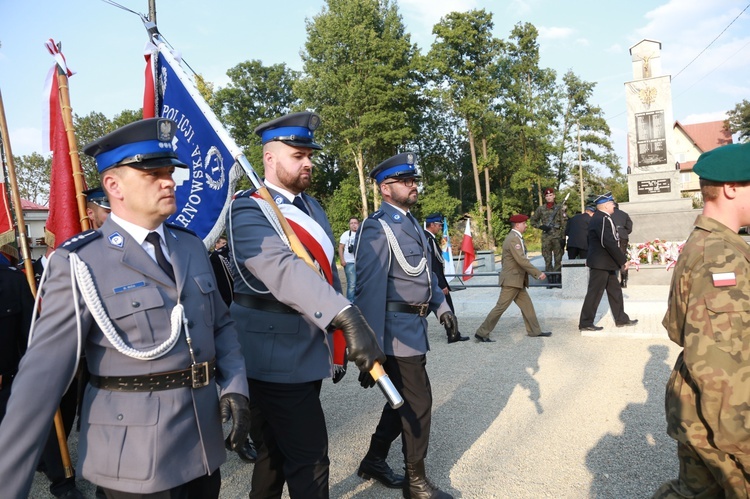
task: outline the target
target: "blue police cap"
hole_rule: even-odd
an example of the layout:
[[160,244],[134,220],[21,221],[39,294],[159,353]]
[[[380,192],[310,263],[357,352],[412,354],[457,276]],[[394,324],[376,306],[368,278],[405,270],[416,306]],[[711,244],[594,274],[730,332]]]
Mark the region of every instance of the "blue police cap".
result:
[[608,192],[601,195],[597,196],[595,200],[594,201],[596,205],[602,204],[610,201],[614,202],[614,199],[611,192]]
[[717,182],[743,182],[750,181],[750,143],[724,145],[701,154],[692,170],[702,179]]
[[106,194],[101,186],[82,191],[86,198],[86,202],[91,202],[96,205],[106,209],[111,209],[108,199]]
[[176,129],[176,123],[171,120],[160,118],[151,118],[134,122],[124,126],[84,146],[83,152],[95,158],[99,174],[114,166],[127,166],[140,169],[152,169],[166,166],[187,167],[184,163],[179,160],[172,143]]
[[393,178],[422,178],[417,172],[415,165],[417,157],[415,153],[411,152],[405,152],[394,156],[384,161],[375,167],[369,174],[370,178],[375,179],[378,184],[382,183],[384,179]]
[[444,219],[443,215],[440,213],[432,213],[426,217],[425,222],[428,224],[433,223],[440,222],[442,223]]
[[314,131],[320,126],[320,118],[318,114],[310,112],[299,112],[286,115],[260,125],[254,129],[254,133],[260,136],[263,144],[273,141],[279,141],[291,146],[298,147],[304,147],[318,150],[322,149],[322,146],[314,142]]

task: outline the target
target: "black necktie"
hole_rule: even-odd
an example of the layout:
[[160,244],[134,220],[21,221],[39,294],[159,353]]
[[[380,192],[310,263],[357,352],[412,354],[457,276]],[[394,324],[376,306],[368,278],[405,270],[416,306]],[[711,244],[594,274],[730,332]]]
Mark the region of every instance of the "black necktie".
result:
[[295,206],[308,216],[310,214],[309,213],[300,195],[296,196],[293,201],[293,205]]
[[160,235],[156,232],[151,232],[147,235],[146,239],[154,248],[156,260],[159,266],[172,280],[176,282],[174,272],[172,266],[166,258],[161,247],[160,240],[161,240]]

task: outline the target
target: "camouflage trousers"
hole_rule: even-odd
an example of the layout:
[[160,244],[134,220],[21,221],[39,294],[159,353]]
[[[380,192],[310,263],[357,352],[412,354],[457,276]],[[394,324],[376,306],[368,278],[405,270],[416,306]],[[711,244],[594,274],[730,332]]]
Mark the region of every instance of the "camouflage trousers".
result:
[[705,499],[724,498],[730,499],[750,497],[750,477],[745,470],[750,469],[750,456],[727,454],[716,449],[698,448],[678,442],[678,456],[680,464],[679,477],[662,485],[653,496],[654,499],[677,498]]
[[560,272],[561,268],[561,261],[563,256],[564,246],[564,240],[557,236],[548,236],[543,233],[542,240],[542,246],[541,250],[545,263],[545,272]]

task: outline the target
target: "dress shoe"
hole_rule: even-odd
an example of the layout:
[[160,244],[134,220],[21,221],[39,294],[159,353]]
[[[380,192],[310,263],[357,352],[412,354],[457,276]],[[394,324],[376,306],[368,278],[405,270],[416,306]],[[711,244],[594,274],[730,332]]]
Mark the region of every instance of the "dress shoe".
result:
[[57,498],[62,499],[85,499],[85,497],[75,485],[74,487],[61,494],[56,496]]
[[593,326],[579,326],[579,331],[599,331],[604,329],[604,328],[599,326],[595,326],[591,325]]
[[494,342],[496,341],[494,340],[493,340],[488,337],[483,337],[477,334],[474,335],[474,336],[477,342],[483,343]]
[[455,336],[449,337],[448,336],[448,341],[449,345],[451,343],[467,341],[470,339],[468,336],[462,336],[460,332],[458,332]]
[[541,332],[537,335],[531,336],[534,337],[550,337],[552,334],[552,332]]
[[636,319],[632,319],[627,322],[619,324],[616,324],[617,327],[621,327],[632,326],[636,325],[638,322],[638,320]]
[[395,474],[386,461],[390,447],[390,443],[373,435],[371,438],[371,443],[367,453],[361,462],[357,472],[358,476],[366,480],[373,479],[379,482],[389,488],[403,488],[406,484],[404,475]]

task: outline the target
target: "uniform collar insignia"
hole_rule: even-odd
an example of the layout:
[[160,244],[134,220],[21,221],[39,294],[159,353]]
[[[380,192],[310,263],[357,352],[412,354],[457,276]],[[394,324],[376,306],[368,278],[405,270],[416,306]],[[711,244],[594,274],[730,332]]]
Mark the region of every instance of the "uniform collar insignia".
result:
[[277,205],[283,204],[285,201],[284,197],[280,195],[276,195],[274,198],[274,202],[275,201]]
[[393,220],[399,222],[401,221],[402,217],[400,214],[401,213],[396,213],[392,215]]
[[124,247],[124,239],[122,235],[118,232],[115,232],[108,236],[108,238],[111,244],[120,248]]

